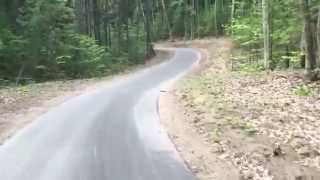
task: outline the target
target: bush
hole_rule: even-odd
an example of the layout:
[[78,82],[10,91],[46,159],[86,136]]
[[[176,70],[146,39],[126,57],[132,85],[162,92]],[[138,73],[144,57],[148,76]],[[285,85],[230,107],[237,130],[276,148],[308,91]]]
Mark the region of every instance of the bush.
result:
[[1,31],[0,29],[0,60],[1,58],[0,65],[0,78],[13,79],[16,77],[22,64],[23,60],[24,54],[23,50],[26,44],[26,40],[21,37],[16,35],[10,31],[6,29],[2,29]]
[[311,90],[308,86],[304,85],[301,85],[294,88],[294,93],[299,96],[303,96],[307,97],[308,96],[312,96],[313,94],[312,88]]
[[251,16],[246,17],[242,17],[235,20],[234,21],[231,25],[227,27],[227,31],[240,46],[244,48],[258,48],[261,46],[262,42],[262,37],[261,18],[261,14],[257,12]]
[[107,69],[111,67],[112,61],[112,56],[110,51],[106,47],[98,45],[94,39],[84,35],[74,34],[69,37],[72,41],[72,45],[69,47],[71,52],[66,55],[57,57],[56,60],[59,65],[64,71],[64,72],[68,77],[77,78],[91,77],[104,75],[108,71]]
[[238,70],[242,72],[250,73],[254,73],[259,72],[264,70],[264,66],[261,64],[240,64],[238,68],[239,68]]

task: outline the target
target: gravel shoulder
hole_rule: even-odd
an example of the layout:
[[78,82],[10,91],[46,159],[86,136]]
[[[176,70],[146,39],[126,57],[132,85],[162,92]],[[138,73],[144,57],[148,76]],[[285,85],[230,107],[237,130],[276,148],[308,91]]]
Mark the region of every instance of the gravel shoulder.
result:
[[52,108],[70,99],[80,95],[94,90],[107,85],[113,80],[118,79],[122,79],[128,77],[131,73],[150,66],[161,63],[164,60],[170,59],[173,54],[172,52],[160,50],[157,56],[150,61],[149,61],[144,65],[139,65],[130,67],[121,73],[116,75],[99,78],[75,80],[55,81],[42,83],[32,84],[24,86],[12,87],[4,87],[0,88],[0,145],[13,135],[18,131]]
[[247,73],[235,71],[230,71],[230,56],[233,44],[227,39],[209,39],[177,43],[172,46],[186,46],[200,49],[203,53],[204,58],[200,66],[189,76],[175,86],[168,92],[163,93],[160,99],[160,111],[162,123],[166,129],[179,150],[199,179],[204,180],[213,179],[222,180],[226,179],[257,180],[267,180],[271,179],[280,180],[320,179],[320,133],[319,128],[320,124],[320,84],[307,82],[303,78],[303,72],[297,71],[284,71]]

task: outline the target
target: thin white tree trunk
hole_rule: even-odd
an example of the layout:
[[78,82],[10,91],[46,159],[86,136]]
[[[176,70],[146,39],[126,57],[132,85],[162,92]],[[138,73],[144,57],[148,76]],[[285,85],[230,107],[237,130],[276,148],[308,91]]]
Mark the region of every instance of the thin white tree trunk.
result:
[[[233,26],[234,25],[235,15],[235,0],[232,0],[231,9],[231,25]],[[231,32],[232,30],[231,34],[233,35],[233,28],[231,28]]]
[[318,51],[317,58],[318,56],[317,61],[317,67],[320,67],[320,7],[318,7],[318,15],[317,19],[318,17],[317,28],[317,45]]
[[262,0],[263,19],[263,28],[264,46],[264,65],[266,69],[268,69],[270,68],[271,56],[271,41],[270,24],[270,4],[269,0]]

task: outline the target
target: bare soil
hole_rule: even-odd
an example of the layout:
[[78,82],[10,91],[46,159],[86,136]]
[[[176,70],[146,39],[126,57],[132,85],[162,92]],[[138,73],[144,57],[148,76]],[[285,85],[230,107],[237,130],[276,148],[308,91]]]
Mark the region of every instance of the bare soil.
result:
[[247,73],[230,71],[230,56],[233,44],[227,39],[209,39],[189,42],[175,43],[174,46],[187,46],[200,49],[203,53],[204,58],[200,68],[196,69],[194,73],[177,85],[169,92],[163,94],[160,99],[161,119],[179,150],[199,179],[207,180],[212,179],[222,180],[227,179],[282,180],[315,180],[320,179],[320,91],[320,83],[313,83],[303,80],[303,73],[299,71],[284,71]]
[[76,80],[55,81],[51,82],[41,83],[15,87],[4,87],[0,88],[0,145],[17,132],[35,120],[39,116],[45,113],[52,108],[70,99],[85,93],[87,93],[108,84],[111,80],[129,77],[130,73],[137,71],[143,68],[157,64],[171,57],[173,53],[161,50],[157,54],[152,60],[147,62],[146,64],[129,67],[121,73],[113,76],[99,78]]

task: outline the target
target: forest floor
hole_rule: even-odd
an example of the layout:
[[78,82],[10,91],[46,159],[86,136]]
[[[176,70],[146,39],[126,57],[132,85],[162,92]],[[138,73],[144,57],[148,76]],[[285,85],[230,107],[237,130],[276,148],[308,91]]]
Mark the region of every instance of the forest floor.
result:
[[294,70],[268,72],[252,72],[230,71],[230,55],[233,48],[231,41],[224,39],[208,39],[206,40],[197,40],[190,42],[180,42],[163,44],[162,46],[191,47],[198,49],[203,53],[203,59],[199,67],[195,68],[194,72],[167,92],[163,92],[160,98],[160,111],[161,121],[183,157],[200,180],[233,180],[237,179],[246,180],[309,180],[320,179],[320,82],[306,82],[303,77],[303,72]]
[[106,85],[114,79],[119,79],[126,78],[133,72],[152,65],[160,63],[164,60],[169,59],[172,54],[165,51],[158,51],[158,55],[146,64],[133,66],[118,74],[101,78],[97,78],[78,80],[55,81],[42,83],[31,84],[23,86],[5,87],[0,87],[0,145],[22,128],[29,124],[38,117],[46,112],[51,108],[63,103],[69,99],[94,90]]

